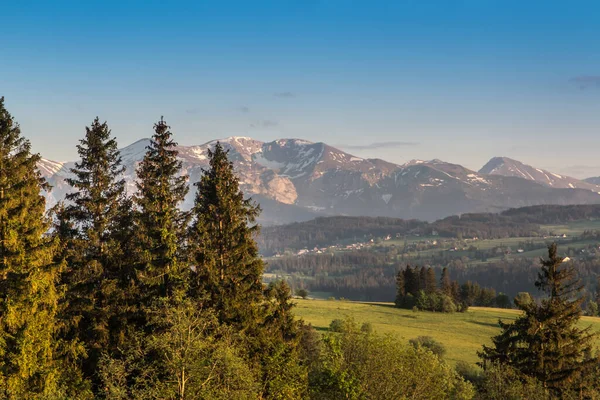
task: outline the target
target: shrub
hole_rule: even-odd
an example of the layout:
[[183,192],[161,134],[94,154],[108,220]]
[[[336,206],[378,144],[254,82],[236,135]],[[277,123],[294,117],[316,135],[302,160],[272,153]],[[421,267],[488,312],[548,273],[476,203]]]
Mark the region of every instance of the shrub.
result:
[[344,320],[339,319],[335,319],[333,320],[332,320],[329,326],[329,330],[332,332],[342,332],[344,329]]
[[362,324],[360,329],[361,331],[361,332],[369,334],[373,332],[373,327],[371,323],[370,322],[366,322]]
[[454,399],[461,400],[472,399],[474,395],[473,386],[464,380],[447,364],[431,352],[420,347],[407,346],[393,337],[363,333],[354,321],[346,320],[340,333],[326,333],[323,338],[323,353],[321,367],[311,371],[311,384],[312,398],[325,399],[405,399],[409,398],[430,399]]
[[441,358],[445,355],[446,351],[445,346],[441,343],[429,336],[420,336],[409,340],[409,343],[415,348],[424,348],[430,350],[432,353]]
[[457,362],[455,368],[456,372],[464,379],[469,382],[473,384],[477,384],[481,381],[483,377],[481,368],[475,365],[462,360]]
[[302,299],[306,299],[308,295],[308,291],[305,289],[301,288],[301,289],[296,290],[296,295],[302,298]]

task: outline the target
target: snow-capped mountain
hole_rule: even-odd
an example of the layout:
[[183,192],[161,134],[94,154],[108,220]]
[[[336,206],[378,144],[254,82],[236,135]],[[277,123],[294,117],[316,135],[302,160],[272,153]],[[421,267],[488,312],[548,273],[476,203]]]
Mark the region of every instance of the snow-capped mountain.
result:
[[546,186],[557,188],[569,188],[573,189],[578,188],[600,192],[600,186],[592,182],[581,180],[567,176],[556,174],[542,169],[536,168],[506,157],[494,157],[484,166],[480,169],[479,173],[486,174],[508,176],[518,177],[537,182]]
[[[298,139],[281,139],[266,143],[246,137],[231,137],[220,141],[227,150],[239,177],[242,190],[263,206],[261,222],[267,224],[306,220],[318,215],[350,215],[389,216],[430,220],[464,212],[496,211],[514,207],[541,204],[563,204],[600,203],[600,195],[594,189],[562,189],[521,177],[504,176],[491,169],[491,173],[479,173],[460,166],[438,160],[424,161],[414,160],[401,166],[378,159],[365,159],[351,155],[324,143],[314,143]],[[190,184],[199,181],[203,168],[208,168],[208,151],[218,141],[212,141],[198,146],[178,146],[179,157],[183,165],[183,173],[189,176]],[[149,139],[142,139],[121,150],[128,192],[135,192],[135,169],[144,156]],[[47,195],[49,207],[60,200],[70,188],[65,181],[74,162],[60,164],[60,168],[47,176],[54,189]],[[194,196],[194,186],[182,206],[187,209],[191,207]]]
[[63,167],[64,163],[45,159],[42,158],[37,165],[40,172],[44,178],[48,178],[55,174]]

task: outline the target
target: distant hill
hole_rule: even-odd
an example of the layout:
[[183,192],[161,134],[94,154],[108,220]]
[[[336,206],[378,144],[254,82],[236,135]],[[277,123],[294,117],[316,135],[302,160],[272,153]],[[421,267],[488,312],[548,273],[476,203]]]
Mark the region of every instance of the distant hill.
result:
[[378,217],[322,217],[309,221],[277,226],[264,227],[257,239],[263,254],[270,255],[288,250],[311,249],[315,247],[324,247],[350,241],[366,241],[370,238],[380,238],[390,235],[394,238],[398,235],[438,235],[442,237],[476,237],[484,239],[537,236],[541,234],[540,224],[563,224],[575,221],[600,219],[600,205],[580,205],[566,206],[544,205],[512,209],[499,213],[473,213],[451,216],[430,223],[425,221]]

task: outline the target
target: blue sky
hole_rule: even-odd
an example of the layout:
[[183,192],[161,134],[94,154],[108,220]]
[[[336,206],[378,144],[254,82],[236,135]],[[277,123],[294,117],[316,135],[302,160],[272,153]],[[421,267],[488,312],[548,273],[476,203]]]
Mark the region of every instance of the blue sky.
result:
[[75,159],[75,143],[95,116],[108,121],[122,146],[152,134],[152,124],[164,114],[181,144],[198,144],[217,138],[241,134],[263,140],[292,137],[323,141],[363,157],[377,157],[400,163],[416,158],[427,159],[438,158],[478,169],[492,156],[509,156],[540,167],[580,177],[600,175],[600,50],[600,4],[596,1],[428,0],[366,1],[287,0],[271,1],[24,1],[3,3],[0,27],[0,94],[34,146],[44,157],[59,160]]

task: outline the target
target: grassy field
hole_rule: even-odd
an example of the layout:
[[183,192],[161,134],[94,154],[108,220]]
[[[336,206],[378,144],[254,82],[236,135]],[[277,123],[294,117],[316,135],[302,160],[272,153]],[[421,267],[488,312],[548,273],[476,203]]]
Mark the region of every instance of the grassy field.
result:
[[556,225],[542,225],[542,228],[547,230],[556,234],[581,235],[584,231],[589,230],[600,230],[600,220],[587,220],[583,221],[578,221],[570,222],[566,224]]
[[[392,303],[367,303],[344,301],[314,300],[305,300],[297,299],[296,315],[312,325],[319,331],[325,331],[333,319],[352,317],[359,323],[370,322],[376,332],[395,335],[405,341],[418,336],[430,336],[444,344],[447,350],[446,359],[453,364],[460,360],[474,363],[478,361],[476,352],[481,349],[482,344],[491,344],[490,338],[500,332],[497,322],[499,318],[506,321],[514,320],[519,312],[514,310],[472,307],[467,313],[448,314],[427,312],[416,312],[395,308]],[[591,325],[593,330],[600,332],[600,318],[584,317],[580,323],[582,327]],[[600,337],[596,344],[600,347]]]

